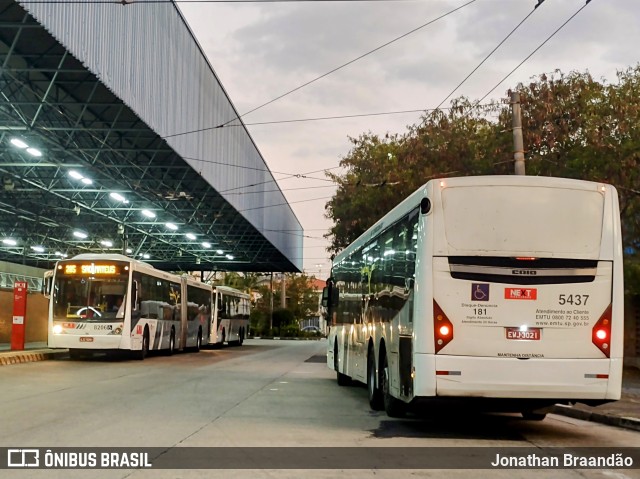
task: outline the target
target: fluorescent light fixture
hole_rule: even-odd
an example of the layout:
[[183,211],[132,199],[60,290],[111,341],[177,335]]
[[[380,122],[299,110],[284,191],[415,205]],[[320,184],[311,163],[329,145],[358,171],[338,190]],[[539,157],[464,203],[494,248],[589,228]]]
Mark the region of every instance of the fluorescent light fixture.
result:
[[74,170],[70,170],[68,174],[73,178],[80,180],[84,178],[80,173]]
[[40,246],[31,246],[31,249],[39,253],[44,253],[45,249],[44,247]]
[[128,203],[128,200],[123,196],[118,193],[114,192],[112,192],[111,194],[110,192],[110,197],[116,200],[124,203]]
[[127,254],[132,254],[133,252],[134,251],[130,248],[127,248],[126,251]]
[[150,255],[148,254],[144,254],[143,257],[145,259],[150,259]]
[[54,256],[58,256],[61,257],[62,255],[62,253],[58,251],[57,250],[54,254],[56,255]]
[[37,157],[41,157],[42,156],[42,152],[36,148],[30,147],[26,149],[27,152],[33,156]]
[[169,229],[174,231],[178,229],[178,226],[173,223],[167,222],[169,223],[165,223],[165,226]]
[[112,241],[106,240],[103,240],[99,243],[103,246],[111,248],[113,245]]
[[189,233],[185,234],[186,237],[191,240],[195,240],[196,238],[196,236],[192,233]]
[[224,251],[219,249],[217,251],[216,249],[216,254],[220,255],[224,254]]
[[232,260],[234,259],[234,256],[230,254],[227,254],[226,257],[227,259]]
[[10,246],[15,246],[17,245],[17,241],[9,238],[7,238],[2,240],[3,244]]
[[81,179],[82,183],[83,183],[87,185],[91,185],[93,182],[91,179],[87,178],[83,178]]
[[207,242],[202,242],[202,245],[203,247],[208,249],[212,247],[211,243]]
[[147,209],[145,209],[140,212],[146,217],[151,218],[155,218],[156,216],[156,214],[154,212]]
[[24,142],[21,140],[17,138],[13,138],[9,141],[16,147],[24,149],[28,147],[28,145]]
[[86,239],[88,236],[88,234],[81,231],[76,230],[74,231],[73,232],[73,236],[77,237],[75,238]]

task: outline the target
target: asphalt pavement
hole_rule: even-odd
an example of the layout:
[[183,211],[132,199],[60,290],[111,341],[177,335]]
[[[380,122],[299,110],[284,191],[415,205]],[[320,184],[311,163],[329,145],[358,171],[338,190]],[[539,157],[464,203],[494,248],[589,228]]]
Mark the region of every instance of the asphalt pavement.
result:
[[[556,405],[550,413],[558,414],[583,420],[640,431],[640,369],[633,367],[625,367],[623,373],[622,395],[621,400],[595,407],[591,407],[581,404],[570,406]],[[13,365],[37,361],[63,359],[68,357],[68,351],[63,349],[50,349],[46,347],[46,343],[30,343],[25,345],[25,351],[12,351],[8,343],[0,343],[0,366]]]

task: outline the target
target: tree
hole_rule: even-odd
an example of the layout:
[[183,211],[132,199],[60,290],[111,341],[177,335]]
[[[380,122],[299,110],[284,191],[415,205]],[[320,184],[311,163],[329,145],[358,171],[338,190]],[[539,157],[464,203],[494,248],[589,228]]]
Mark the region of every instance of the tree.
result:
[[[387,135],[383,139],[370,133],[351,140],[353,147],[340,163],[348,171],[343,175],[327,174],[339,185],[336,194],[326,205],[326,216],[335,222],[327,236],[332,240],[329,251],[340,251],[428,179],[436,177],[496,174],[513,174],[513,162],[510,106],[506,102],[494,102],[487,106],[478,106],[464,98],[457,98],[447,113],[435,111],[423,117],[421,123],[408,128],[404,135]],[[615,84],[596,81],[587,73],[573,72],[567,75],[559,71],[549,75],[540,75],[529,84],[515,87],[521,97],[527,174],[576,178],[613,184],[619,192],[625,250],[628,256],[636,256],[640,246],[640,116],[640,64],[619,73]]]

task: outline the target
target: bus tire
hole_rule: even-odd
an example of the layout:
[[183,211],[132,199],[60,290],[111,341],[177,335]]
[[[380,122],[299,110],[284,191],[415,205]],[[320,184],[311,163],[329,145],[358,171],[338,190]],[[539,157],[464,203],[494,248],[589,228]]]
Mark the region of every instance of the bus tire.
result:
[[198,352],[201,350],[202,344],[202,330],[203,329],[199,328],[196,343],[196,345],[194,349],[194,352]]
[[394,418],[400,418],[405,416],[406,412],[405,404],[398,399],[393,397],[390,392],[390,370],[386,353],[385,351],[382,370],[382,390],[384,409],[388,416]]
[[170,356],[174,354],[175,350],[175,330],[173,327],[171,330],[169,348],[166,355]]
[[526,420],[535,421],[541,421],[545,419],[547,414],[545,413],[540,413],[528,410],[529,411],[522,411],[521,413],[522,417]]
[[145,326],[145,329],[143,335],[142,347],[139,351],[135,351],[134,354],[137,359],[142,361],[148,356],[149,350],[149,332],[148,327]]
[[351,383],[351,378],[344,374],[339,372],[338,350],[337,340],[334,345],[334,368],[336,372],[337,376],[337,382],[339,386],[349,386]]
[[367,365],[367,385],[369,402],[371,409],[378,411],[384,409],[384,402],[381,390],[380,389],[378,380],[378,386],[376,386],[376,379],[375,357],[373,348],[369,348],[369,351]]
[[69,349],[69,355],[70,359],[75,360],[81,359],[84,357],[84,353],[82,350],[78,349]]

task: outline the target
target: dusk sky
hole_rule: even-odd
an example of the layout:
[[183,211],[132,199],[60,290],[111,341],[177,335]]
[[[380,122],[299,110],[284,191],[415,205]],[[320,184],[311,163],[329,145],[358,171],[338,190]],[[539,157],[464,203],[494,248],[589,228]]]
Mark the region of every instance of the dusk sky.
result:
[[[285,178],[283,174],[274,174],[304,229],[304,271],[324,279],[329,273],[328,241],[322,238],[332,223],[324,217],[324,206],[336,190],[320,170],[334,168],[350,149],[348,138],[365,133],[403,133],[407,126],[419,122],[420,113],[397,114],[333,120],[257,125],[252,123],[435,108],[534,7],[539,0],[476,0],[463,8],[290,95],[242,118],[272,172],[299,174],[314,172],[309,178]],[[378,1],[251,3],[177,3],[238,111],[244,113],[346,63],[462,5],[470,0],[394,0]],[[545,71],[588,71],[596,78],[616,83],[616,72],[640,62],[640,0],[592,0],[577,16],[488,97],[505,98],[507,89]],[[546,0],[505,44],[453,95],[479,99],[585,4],[585,0]]]

